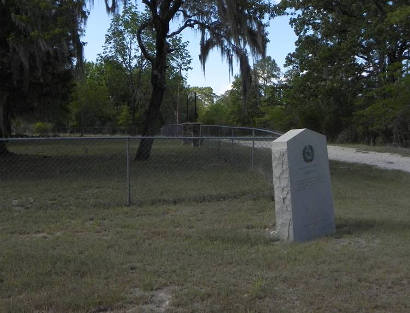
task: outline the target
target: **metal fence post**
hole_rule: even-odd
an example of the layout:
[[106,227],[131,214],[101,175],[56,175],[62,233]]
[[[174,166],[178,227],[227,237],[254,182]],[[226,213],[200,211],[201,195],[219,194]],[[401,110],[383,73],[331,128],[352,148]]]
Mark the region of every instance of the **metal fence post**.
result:
[[127,192],[127,206],[130,206],[131,204],[131,194],[130,175],[130,166],[129,147],[129,137],[127,137],[126,142],[126,174]]
[[253,128],[252,133],[252,142],[251,157],[251,167],[253,170],[254,166],[254,154],[255,142],[254,137],[255,139],[255,131]]
[[[217,139],[217,155],[219,159],[220,156],[221,144],[221,140],[219,139]],[[220,134],[220,130],[221,129],[217,128],[217,136],[215,137],[221,137]]]
[[232,127],[231,132],[231,164],[233,164],[233,156],[234,140],[234,130]]
[[199,141],[198,146],[200,149],[201,145],[201,135],[202,131],[201,124],[199,124]]

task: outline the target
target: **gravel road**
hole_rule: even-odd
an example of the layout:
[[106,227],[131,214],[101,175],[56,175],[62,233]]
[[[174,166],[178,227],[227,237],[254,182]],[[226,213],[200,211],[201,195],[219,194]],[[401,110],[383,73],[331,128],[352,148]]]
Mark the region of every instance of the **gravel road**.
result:
[[410,157],[405,157],[397,154],[374,152],[358,150],[354,148],[342,147],[338,146],[328,145],[328,151],[329,159],[334,160],[353,163],[358,163],[372,165],[380,168],[405,171],[410,173]]
[[[370,165],[385,169],[398,170],[404,171],[410,173],[410,157],[405,157],[397,154],[366,151],[360,150],[353,148],[343,147],[331,145],[328,145],[328,155],[330,160],[333,160],[351,163],[358,163]],[[255,148],[268,148],[269,146],[265,140],[261,142],[255,142]],[[236,143],[247,146],[251,146],[253,142],[249,141],[236,141]]]

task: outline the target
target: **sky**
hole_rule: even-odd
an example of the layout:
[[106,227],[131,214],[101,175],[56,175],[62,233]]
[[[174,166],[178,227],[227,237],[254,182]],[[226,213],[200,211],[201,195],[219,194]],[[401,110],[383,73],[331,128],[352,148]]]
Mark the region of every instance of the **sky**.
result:
[[[229,73],[229,68],[227,63],[222,59],[218,50],[212,51],[207,60],[205,74],[203,71],[198,58],[199,52],[199,44],[200,34],[188,29],[186,29],[182,34],[184,41],[189,41],[188,49],[192,58],[192,65],[193,69],[188,72],[183,74],[187,79],[188,85],[204,87],[211,86],[216,94],[221,94],[230,88],[233,78]],[[84,55],[87,61],[95,61],[100,52],[101,54],[106,32],[109,26],[111,17],[106,14],[104,0],[96,0],[94,5],[90,10],[90,14],[87,23],[85,35],[82,40],[87,43],[84,48]],[[293,52],[295,48],[294,44],[297,38],[289,24],[289,17],[279,17],[270,22],[270,26],[268,29],[269,36],[268,37],[270,41],[267,47],[267,55],[275,59],[280,68],[283,70],[286,56],[288,53]],[[234,75],[239,73],[238,64],[234,64]]]

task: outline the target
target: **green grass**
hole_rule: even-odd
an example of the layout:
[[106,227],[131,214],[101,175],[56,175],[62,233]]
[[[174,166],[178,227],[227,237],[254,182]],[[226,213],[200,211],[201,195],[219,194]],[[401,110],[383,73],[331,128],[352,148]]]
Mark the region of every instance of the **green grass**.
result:
[[[80,206],[95,207],[119,205],[126,204],[128,188],[126,178],[126,166],[125,141],[111,141],[49,142],[41,143],[35,142],[9,145],[9,150],[15,154],[0,160],[0,189],[4,191],[0,195],[0,207],[20,207],[47,208]],[[131,199],[134,204],[141,205],[160,203],[179,203],[185,201],[206,201],[210,199],[236,198],[245,194],[252,196],[271,196],[271,183],[270,156],[268,151],[255,152],[255,169],[250,171],[250,148],[218,142],[205,142],[200,149],[187,145],[182,145],[180,140],[155,141],[151,157],[148,161],[138,162],[130,160],[130,177]],[[138,142],[134,141],[130,145],[131,160],[136,153]]]
[[353,148],[357,150],[357,151],[361,151],[368,152],[366,151],[374,152],[389,153],[398,154],[402,156],[409,157],[410,157],[410,148],[406,148],[397,146],[381,145],[372,146],[361,144],[333,144],[335,145],[345,147]]
[[[60,194],[52,205],[39,198],[20,206],[3,206],[0,213],[0,312],[251,312],[410,312],[410,198],[409,194],[410,174],[394,171],[385,171],[365,166],[331,162],[331,170],[337,231],[333,236],[302,244],[288,244],[272,240],[268,233],[274,228],[274,204],[266,194],[254,195],[254,186],[248,181],[258,181],[265,189],[271,188],[259,171],[249,172],[238,158],[236,166],[226,166],[228,154],[211,160],[216,163],[210,168],[194,167],[192,159],[172,163],[169,156],[167,164],[180,164],[179,168],[182,173],[174,182],[181,183],[193,177],[189,172],[200,168],[201,179],[186,182],[187,196],[157,203],[153,197],[165,188],[163,195],[166,200],[175,189],[166,182],[154,179],[152,185],[158,187],[136,206],[111,206],[86,203],[66,193],[76,186],[67,185],[66,192],[60,188]],[[160,144],[155,165],[138,166],[139,171],[160,167],[157,172],[175,178],[177,167],[168,174],[158,162],[168,153],[176,150]],[[206,165],[191,148],[181,146],[176,149],[197,157],[196,164]],[[194,198],[195,184],[201,184],[203,198]],[[248,187],[240,194],[231,194],[235,186],[241,188]],[[32,192],[43,185],[33,178]],[[61,199],[71,199],[71,205],[61,204]],[[225,178],[224,163],[228,178],[221,183],[214,180]],[[214,154],[205,150],[201,153],[208,158]],[[8,178],[11,187],[19,185]],[[29,189],[29,176],[24,186]],[[245,178],[250,174],[256,175],[251,179]]]

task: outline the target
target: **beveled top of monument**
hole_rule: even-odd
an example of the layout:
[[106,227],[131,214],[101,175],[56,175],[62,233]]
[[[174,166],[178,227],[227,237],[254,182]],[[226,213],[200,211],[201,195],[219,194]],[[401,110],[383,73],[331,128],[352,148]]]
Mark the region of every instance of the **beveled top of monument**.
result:
[[306,128],[302,128],[304,129],[294,129],[290,130],[275,140],[275,142],[289,142],[293,140],[296,136],[302,134],[302,133],[307,134],[314,135],[320,137],[326,138],[324,135]]

